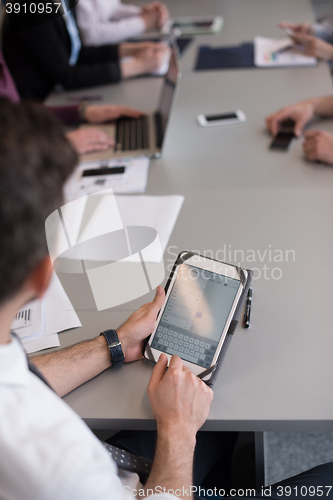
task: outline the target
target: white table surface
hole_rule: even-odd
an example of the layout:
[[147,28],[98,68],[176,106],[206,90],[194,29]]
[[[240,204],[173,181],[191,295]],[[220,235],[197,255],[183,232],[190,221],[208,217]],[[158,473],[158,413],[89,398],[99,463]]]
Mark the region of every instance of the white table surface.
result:
[[[221,257],[256,269],[253,284],[253,305],[251,327],[248,331],[238,326],[214,386],[214,400],[204,430],[278,430],[333,430],[333,383],[332,370],[333,336],[332,306],[333,296],[333,241],[332,220],[333,198],[333,168],[308,162],[303,157],[300,139],[287,154],[268,150],[270,138],[264,128],[264,117],[284,105],[310,96],[331,94],[332,84],[327,64],[323,63],[314,68],[264,69],[245,69],[193,72],[198,44],[209,44],[219,46],[236,44],[252,40],[255,35],[284,36],[276,25],[279,20],[311,21],[313,16],[309,0],[190,0],[167,0],[171,15],[218,14],[224,17],[224,27],[219,35],[197,37],[181,58],[182,77],[169,124],[162,159],[151,161],[147,194],[183,194],[185,201],[165,254],[165,265],[170,266],[178,252],[184,249],[197,250],[210,256]],[[152,370],[151,362],[143,360],[126,365],[119,371],[108,370],[66,396],[65,401],[93,428],[125,429],[152,429],[155,424],[145,389]],[[61,347],[95,336],[104,329],[118,326],[132,311],[151,298],[149,295],[115,309],[97,312],[85,275],[64,275],[60,277],[82,321],[82,328],[60,334]],[[114,85],[90,89],[91,94],[103,95],[103,102],[121,103],[152,111],[156,106],[161,82],[160,78],[141,78]],[[248,118],[245,124],[203,129],[196,122],[196,114],[232,111],[242,109]],[[312,124],[333,132],[333,119]],[[66,102],[67,94],[53,96],[50,102]],[[235,256],[222,255],[224,249],[238,252]],[[85,89],[68,93],[73,95],[88,94]],[[245,259],[255,253],[255,263]],[[279,255],[283,262],[273,261]]]

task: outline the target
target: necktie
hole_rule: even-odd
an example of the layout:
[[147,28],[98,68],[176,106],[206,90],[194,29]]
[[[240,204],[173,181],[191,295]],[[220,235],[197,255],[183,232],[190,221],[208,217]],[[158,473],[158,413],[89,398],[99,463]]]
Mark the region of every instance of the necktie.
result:
[[69,60],[69,65],[74,66],[77,62],[81,48],[81,42],[77,26],[73,14],[71,10],[67,10],[65,5],[64,0],[62,0],[62,5],[64,12],[64,18],[68,32],[71,42],[71,54]]

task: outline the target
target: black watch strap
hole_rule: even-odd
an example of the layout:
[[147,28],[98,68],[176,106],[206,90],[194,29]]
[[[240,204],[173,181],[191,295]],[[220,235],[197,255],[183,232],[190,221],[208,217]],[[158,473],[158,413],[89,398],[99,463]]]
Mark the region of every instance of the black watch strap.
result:
[[124,356],[121,344],[118,337],[116,330],[105,330],[99,334],[104,336],[107,342],[109,349],[111,357],[112,366],[118,368],[116,367],[121,367],[124,362]]

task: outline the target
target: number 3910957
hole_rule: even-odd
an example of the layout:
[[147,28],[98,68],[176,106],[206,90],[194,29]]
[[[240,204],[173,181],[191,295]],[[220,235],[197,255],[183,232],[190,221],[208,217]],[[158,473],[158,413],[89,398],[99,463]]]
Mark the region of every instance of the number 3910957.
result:
[[49,14],[53,13],[57,14],[61,6],[61,2],[57,3],[52,2],[42,3],[43,2],[37,3],[29,2],[25,3],[11,2],[7,2],[5,7],[6,13],[10,14],[13,13],[32,13],[30,14],[38,13],[42,14],[45,13]]

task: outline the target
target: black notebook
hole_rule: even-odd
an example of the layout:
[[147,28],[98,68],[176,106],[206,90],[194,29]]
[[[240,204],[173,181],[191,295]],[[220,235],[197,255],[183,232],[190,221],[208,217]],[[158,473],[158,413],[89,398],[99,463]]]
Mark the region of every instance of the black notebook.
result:
[[254,48],[253,43],[243,43],[242,45],[216,48],[207,46],[202,46],[199,48],[197,62],[194,70],[230,69],[233,68],[250,68],[254,67]]

